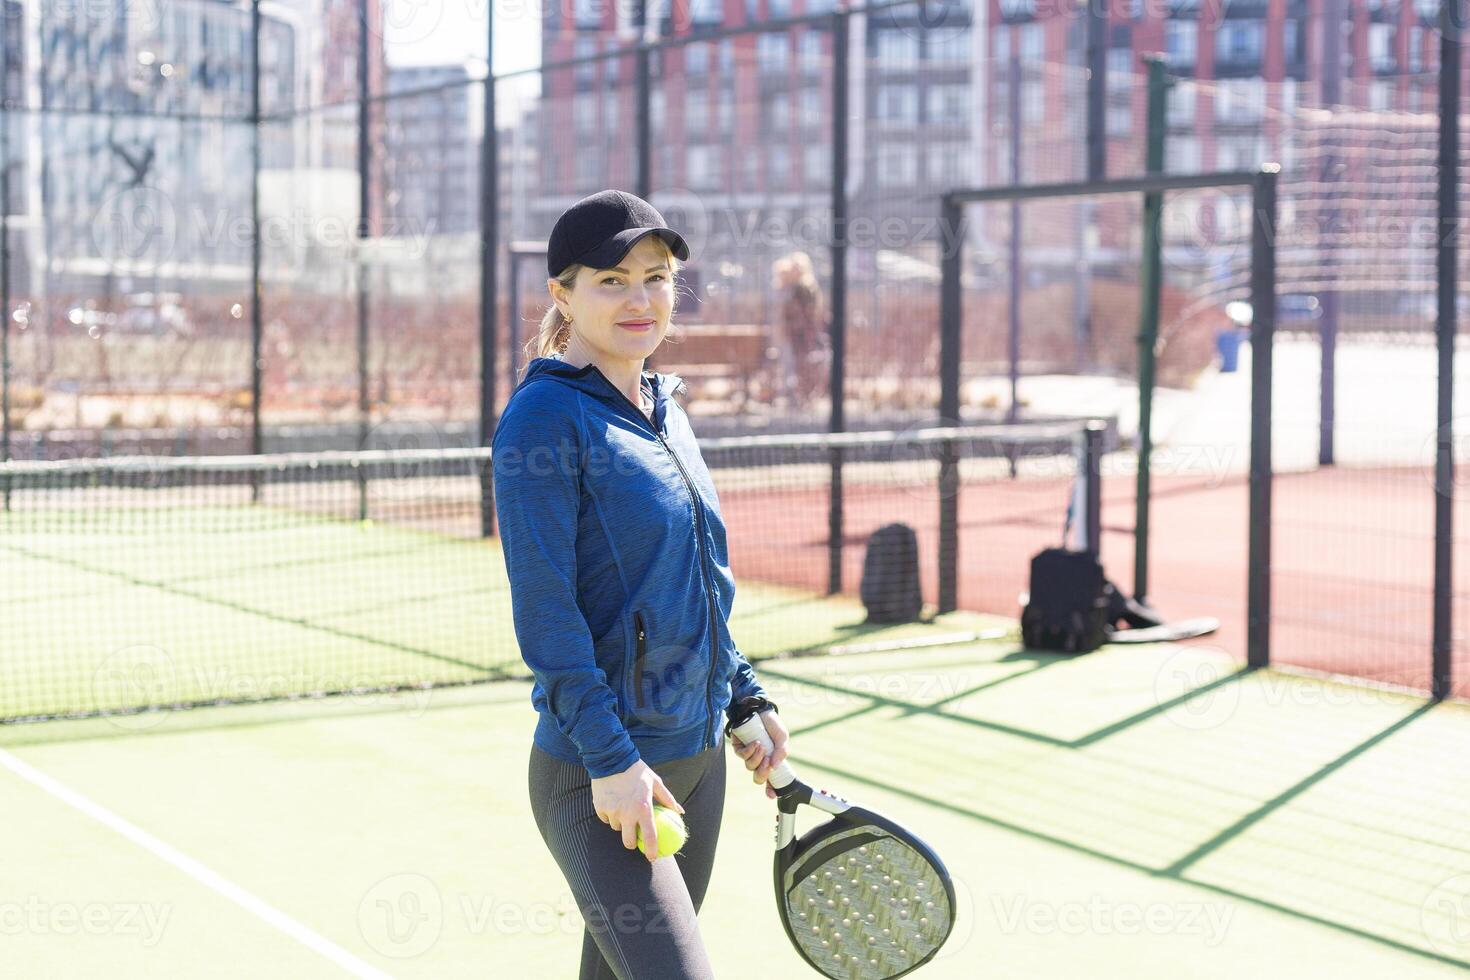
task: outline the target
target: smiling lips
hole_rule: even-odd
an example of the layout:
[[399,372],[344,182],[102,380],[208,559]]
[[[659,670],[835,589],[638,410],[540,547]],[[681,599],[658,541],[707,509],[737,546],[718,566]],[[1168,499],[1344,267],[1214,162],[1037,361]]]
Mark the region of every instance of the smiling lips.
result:
[[646,320],[621,321],[617,324],[626,329],[637,331],[645,331],[651,328],[654,322],[651,318]]

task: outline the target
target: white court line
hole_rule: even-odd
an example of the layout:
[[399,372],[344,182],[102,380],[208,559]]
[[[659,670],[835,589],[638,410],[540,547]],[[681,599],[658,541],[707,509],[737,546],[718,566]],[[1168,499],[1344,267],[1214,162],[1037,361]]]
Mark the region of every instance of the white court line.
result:
[[356,976],[376,980],[392,980],[391,976],[366,963],[269,904],[187,855],[23,761],[6,750],[0,748],[0,764],[45,792],[127,838],[295,940]]

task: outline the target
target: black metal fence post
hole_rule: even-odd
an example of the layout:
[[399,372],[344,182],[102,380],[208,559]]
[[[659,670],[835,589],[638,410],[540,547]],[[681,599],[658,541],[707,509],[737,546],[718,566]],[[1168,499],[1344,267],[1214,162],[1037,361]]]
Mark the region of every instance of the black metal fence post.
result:
[[651,197],[653,183],[652,171],[651,96],[651,65],[652,53],[648,45],[654,32],[649,29],[647,22],[647,0],[637,0],[634,13],[634,25],[637,30],[637,45],[635,57],[635,100],[636,152],[635,195],[646,200]]
[[[251,418],[250,453],[257,455],[263,453],[263,368],[262,249],[260,229],[260,201],[259,186],[262,161],[261,108],[261,61],[260,33],[262,18],[259,0],[251,0],[251,53],[252,75],[251,110],[251,174],[250,178],[251,240],[250,320],[251,326]],[[253,503],[260,501],[261,480],[251,478],[251,495]]]
[[1095,557],[1100,557],[1101,541],[1101,464],[1106,423],[1100,420],[1090,420],[1084,425],[1083,439],[1084,515],[1084,524],[1086,539],[1086,551]]
[[1252,213],[1250,291],[1252,313],[1251,334],[1252,377],[1251,382],[1251,428],[1247,605],[1247,663],[1251,668],[1265,667],[1270,663],[1272,454],[1272,349],[1275,321],[1275,257],[1278,166],[1271,164],[1255,177],[1252,190]]
[[[1163,193],[1152,191],[1144,194],[1143,236],[1138,343],[1138,463],[1135,504],[1135,542],[1133,595],[1140,602],[1146,602],[1149,586],[1150,496],[1153,441],[1152,432],[1152,412],[1159,331],[1162,277],[1162,231]],[[1146,172],[1152,175],[1163,174],[1167,123],[1167,96],[1170,85],[1164,61],[1156,56],[1145,59],[1148,71]]]
[[[8,218],[10,203],[9,180],[10,171],[9,128],[11,119],[8,86],[8,44],[0,38],[0,463],[12,459],[11,385],[12,366],[10,347],[12,317],[11,304],[9,230]],[[11,479],[7,474],[0,482],[0,494],[3,498],[3,507],[7,512],[11,506]]]
[[1461,33],[1466,27],[1464,0],[1443,0],[1440,13],[1439,143],[1438,152],[1437,319],[1436,328],[1438,363],[1433,624],[1431,694],[1437,700],[1447,698],[1452,690],[1453,598],[1453,513],[1454,509],[1453,378],[1457,306],[1457,269],[1459,137]]
[[[1340,304],[1336,284],[1336,251],[1330,245],[1320,251],[1322,266],[1321,278],[1327,287],[1320,291],[1318,329],[1320,354],[1318,465],[1333,466],[1335,459],[1336,376],[1335,372]],[[1342,31],[1346,0],[1322,0],[1319,35],[1321,75],[1320,105],[1330,111],[1341,102],[1341,81],[1344,47]],[[1330,138],[1324,147],[1319,175],[1323,183],[1326,203],[1322,232],[1324,241],[1331,242],[1338,229],[1339,217],[1337,197],[1339,157],[1335,143]]]
[[[941,228],[946,244],[941,257],[942,273],[940,319],[940,393],[939,412],[941,424],[958,425],[960,421],[959,389],[960,379],[963,251],[962,204],[947,192],[941,199]],[[959,474],[956,446],[947,440],[939,444],[939,484],[938,611],[944,614],[958,608],[958,506]]]
[[[831,200],[832,218],[830,315],[829,330],[831,357],[829,369],[829,432],[844,432],[848,200],[847,192],[849,89],[849,11],[840,7],[832,15],[833,59],[832,97],[832,139]],[[842,450],[833,446],[830,459],[828,549],[828,593],[835,594],[842,590],[842,548],[844,532]]]
[[[1020,198],[1013,198],[1010,203],[1010,238],[1008,252],[1009,263],[1008,358],[1009,402],[1006,414],[1007,422],[1015,423],[1019,413],[1020,346],[1022,287],[1022,212]],[[1011,184],[1022,185],[1021,92],[1023,81],[1020,58],[1013,51],[1008,67],[1008,117],[1009,123]],[[1016,476],[1015,452],[1008,451],[1011,476]]]
[[[371,153],[370,38],[372,31],[369,22],[367,0],[358,0],[359,27],[358,46],[358,116],[357,162],[359,181],[359,216],[356,239],[357,319],[357,352],[359,431],[357,446],[359,450],[367,448],[371,424],[371,413],[369,371],[369,294],[365,256],[365,248],[370,232],[371,194]],[[368,512],[366,475],[362,468],[358,468],[359,519],[366,519]]]
[[[496,127],[496,87],[494,73],[494,15],[492,7],[487,18],[486,78],[484,84],[483,128],[480,168],[480,375],[479,445],[490,446],[496,422],[496,388],[497,348],[495,326],[498,296],[498,165],[498,137]],[[495,535],[496,527],[492,471],[488,465],[481,472],[481,532],[484,537]],[[511,272],[514,279],[515,264],[512,260]],[[513,367],[515,358],[512,351],[510,359]]]

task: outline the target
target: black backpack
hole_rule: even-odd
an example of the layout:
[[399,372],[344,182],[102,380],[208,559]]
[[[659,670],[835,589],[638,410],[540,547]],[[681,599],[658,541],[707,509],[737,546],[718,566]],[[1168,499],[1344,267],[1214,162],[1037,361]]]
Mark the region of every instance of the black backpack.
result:
[[1052,548],[1039,553],[1031,560],[1030,593],[1021,620],[1022,639],[1026,648],[1076,654],[1091,652],[1107,641],[1117,605],[1116,590],[1106,578],[1100,560],[1089,552]]
[[868,612],[867,622],[888,623],[912,622],[919,619],[922,605],[917,538],[912,527],[901,523],[891,523],[876,530],[869,539],[865,555],[860,590],[860,596]]

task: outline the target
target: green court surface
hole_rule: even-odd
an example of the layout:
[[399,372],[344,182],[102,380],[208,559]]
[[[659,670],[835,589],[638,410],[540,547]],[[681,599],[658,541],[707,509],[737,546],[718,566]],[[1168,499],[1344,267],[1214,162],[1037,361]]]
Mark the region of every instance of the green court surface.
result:
[[[927,839],[950,866],[960,901],[958,928],[937,960],[914,975],[937,978],[1420,977],[1463,975],[1470,966],[1470,712],[1461,704],[1428,705],[1405,695],[1267,671],[1248,673],[1210,646],[1110,648],[1076,660],[1037,655],[994,641],[909,650],[767,661],[756,667],[793,731],[792,764],[812,782],[897,817]],[[6,977],[575,977],[582,922],[528,812],[525,769],[533,716],[526,681],[0,727],[0,928]],[[815,977],[785,941],[769,891],[773,806],[733,758],[717,865],[700,926],[719,976]]]

